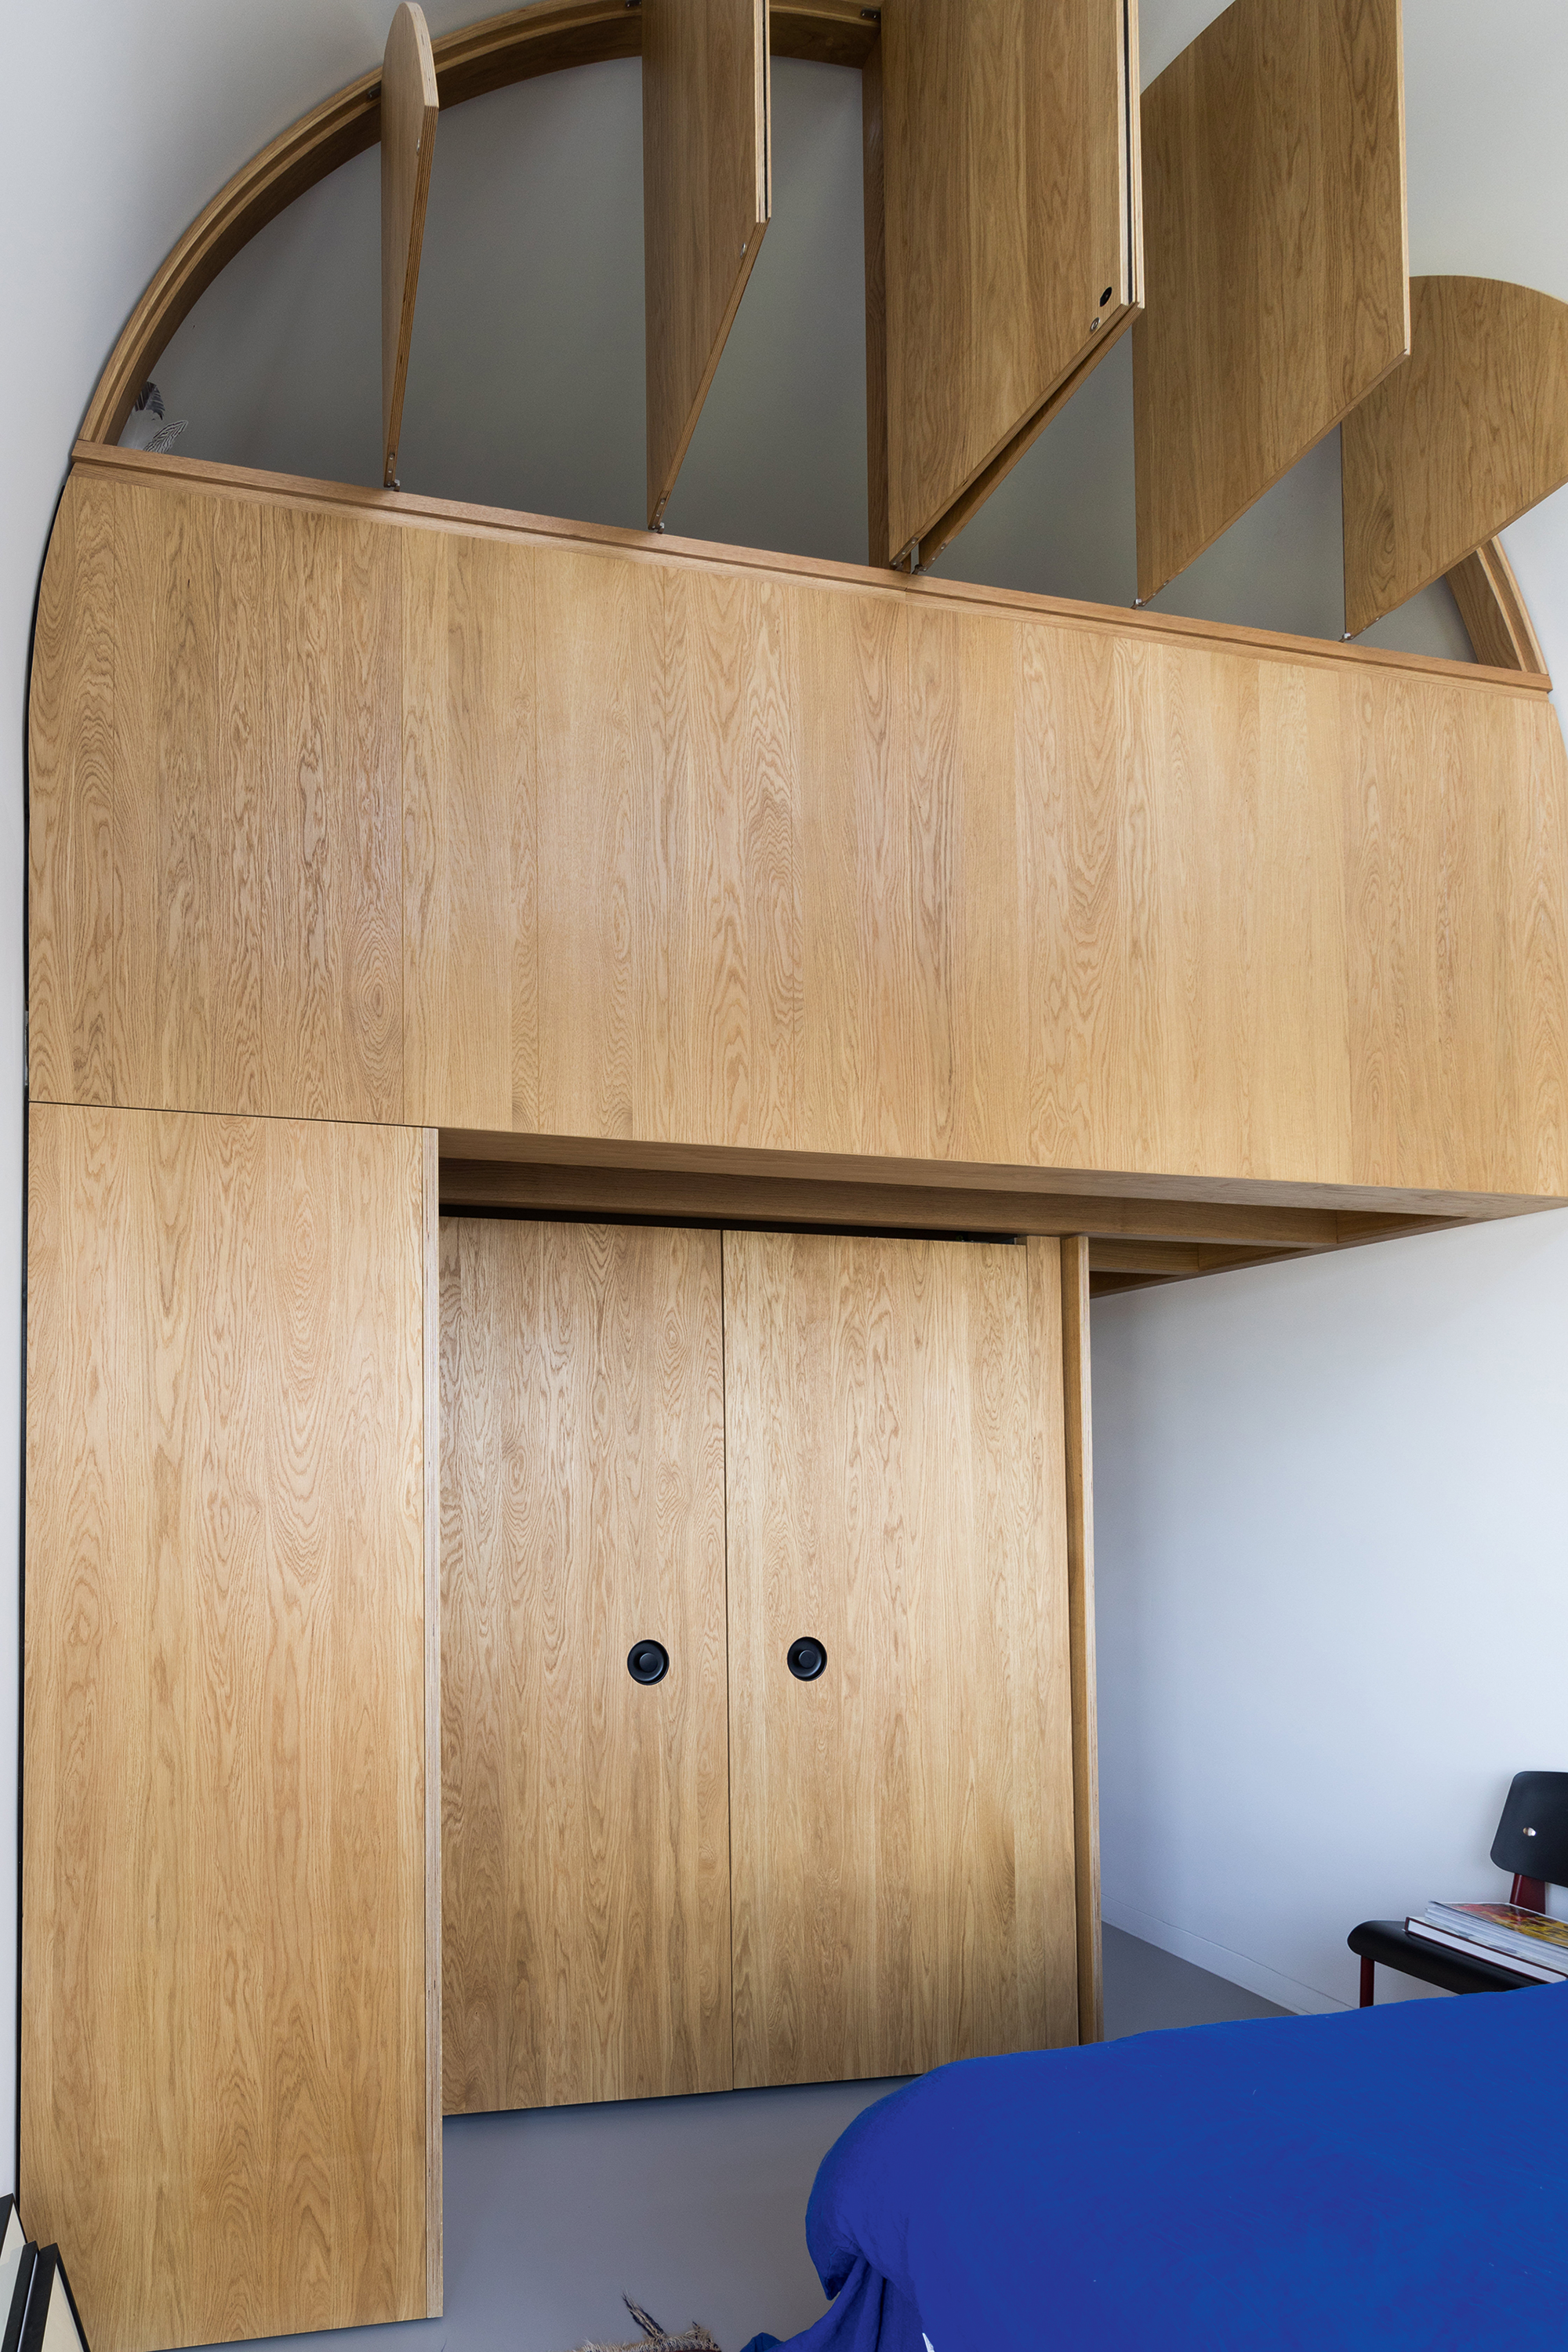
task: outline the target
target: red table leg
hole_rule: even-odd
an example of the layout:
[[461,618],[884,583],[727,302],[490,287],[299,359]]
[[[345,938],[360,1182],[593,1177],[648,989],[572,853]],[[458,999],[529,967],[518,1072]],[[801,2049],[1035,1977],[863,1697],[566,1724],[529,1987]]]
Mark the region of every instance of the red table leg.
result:
[[1374,1961],[1369,1957],[1363,1956],[1361,1959],[1360,1991],[1360,2006],[1364,2009],[1374,2005]]

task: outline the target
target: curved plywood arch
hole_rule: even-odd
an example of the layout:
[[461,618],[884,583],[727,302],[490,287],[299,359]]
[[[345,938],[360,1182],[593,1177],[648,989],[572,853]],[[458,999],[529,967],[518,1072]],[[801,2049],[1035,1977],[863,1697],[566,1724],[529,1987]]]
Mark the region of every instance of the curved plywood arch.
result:
[[1412,280],[1411,356],[1346,419],[1342,432],[1346,629],[1355,635],[1452,568],[1568,479],[1568,305],[1526,287],[1479,278],[1430,277]]
[[[378,67],[334,93],[289,127],[234,175],[191,225],[155,274],[124,327],[89,402],[79,437],[91,443],[117,443],[142,384],[201,294],[254,236],[310,187],[380,139],[383,73]],[[446,35],[431,43],[441,110],[515,82],[575,66],[642,54],[641,11],[625,0],[534,0],[532,4]],[[861,64],[878,37],[878,26],[854,0],[773,0],[771,14],[773,52],[827,63]]]

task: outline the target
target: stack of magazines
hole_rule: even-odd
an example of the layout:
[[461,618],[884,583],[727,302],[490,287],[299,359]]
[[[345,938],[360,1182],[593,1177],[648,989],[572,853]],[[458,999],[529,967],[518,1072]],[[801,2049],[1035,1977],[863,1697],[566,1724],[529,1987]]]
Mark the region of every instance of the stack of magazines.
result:
[[1452,1905],[1434,1902],[1419,1916],[1405,1920],[1407,1934],[1456,1951],[1471,1959],[1482,1959],[1542,1982],[1568,1981],[1568,1923],[1511,1904]]

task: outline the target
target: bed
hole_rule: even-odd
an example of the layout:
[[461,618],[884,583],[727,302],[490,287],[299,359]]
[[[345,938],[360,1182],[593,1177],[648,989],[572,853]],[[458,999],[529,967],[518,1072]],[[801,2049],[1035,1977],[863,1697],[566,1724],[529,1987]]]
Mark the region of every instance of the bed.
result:
[[1413,2000],[1354,2012],[1156,2032],[1103,2045],[969,2062],[936,2070],[868,2109],[841,2137],[820,2167],[807,2210],[807,2242],[833,2307],[786,2352],[998,2352],[1012,2347],[1218,2352],[1216,2347],[1527,2347],[1568,2346],[1568,2151],[1560,2108],[1568,2076],[1568,1985],[1464,1999]]

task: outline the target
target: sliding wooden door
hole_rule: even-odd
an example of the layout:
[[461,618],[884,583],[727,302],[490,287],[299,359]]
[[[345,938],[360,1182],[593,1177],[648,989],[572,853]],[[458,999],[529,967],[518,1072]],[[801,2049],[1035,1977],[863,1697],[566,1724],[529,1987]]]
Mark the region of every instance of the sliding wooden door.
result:
[[[731,2079],[720,1240],[716,1234],[646,1228],[449,1219],[441,1234],[444,2026],[445,2096],[449,2113],[727,2088]],[[634,1679],[633,1654],[655,1645],[668,1658],[658,1680]]]
[[396,1128],[35,1104],[29,1129],[26,1638],[19,2196],[29,2230],[61,2245],[93,2352],[128,2352],[426,2316],[440,2310],[440,2147],[431,1885],[436,1772],[427,1759],[426,1679],[435,1632],[426,1506],[426,1265],[434,1256],[435,1138]]
[[970,2055],[1077,2040],[1072,1747],[1059,1245],[1052,1239],[1018,1245],[731,1233],[724,1236],[735,2070],[737,2086],[910,2072]]

